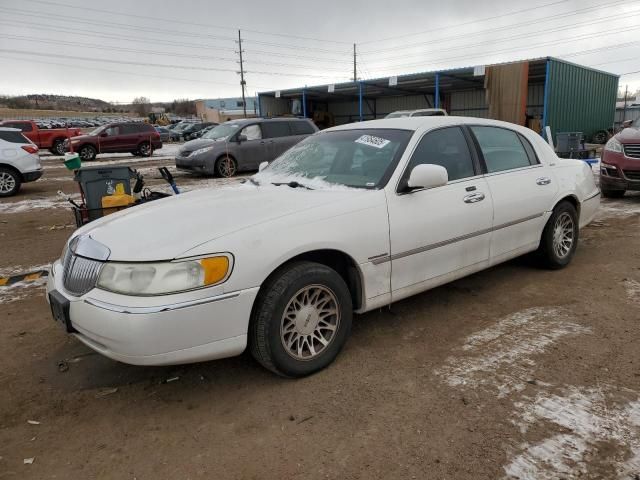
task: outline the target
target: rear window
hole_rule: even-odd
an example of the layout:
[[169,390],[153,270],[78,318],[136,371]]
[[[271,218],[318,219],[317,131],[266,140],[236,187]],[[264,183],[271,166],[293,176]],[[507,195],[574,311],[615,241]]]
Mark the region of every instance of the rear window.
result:
[[291,132],[289,128],[289,122],[283,121],[273,121],[269,122],[263,122],[261,126],[262,126],[263,136],[265,138],[272,138],[290,136]]
[[309,122],[305,121],[294,121],[290,123],[290,127],[293,134],[295,135],[312,134],[316,132]]
[[7,122],[3,123],[3,127],[15,128],[19,129],[24,132],[28,132],[32,131],[32,127],[31,123],[27,122]]
[[23,136],[20,132],[14,131],[0,131],[0,139],[11,143],[24,144],[28,144],[31,142]]

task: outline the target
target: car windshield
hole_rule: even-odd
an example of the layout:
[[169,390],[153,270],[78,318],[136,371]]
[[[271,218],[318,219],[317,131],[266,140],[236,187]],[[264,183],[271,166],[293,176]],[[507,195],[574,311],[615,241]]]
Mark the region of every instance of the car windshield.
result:
[[259,183],[274,183],[295,181],[305,185],[310,185],[315,188],[332,184],[358,188],[380,188],[386,183],[412,135],[412,131],[396,129],[354,129],[350,130],[323,132],[310,136],[287,151],[254,177]]
[[215,140],[225,138],[237,132],[240,127],[240,125],[236,123],[224,123],[213,128],[205,133],[202,137],[204,139],[211,139]]
[[104,130],[108,127],[108,125],[104,125],[97,128],[89,133],[90,136],[94,136],[98,135]]

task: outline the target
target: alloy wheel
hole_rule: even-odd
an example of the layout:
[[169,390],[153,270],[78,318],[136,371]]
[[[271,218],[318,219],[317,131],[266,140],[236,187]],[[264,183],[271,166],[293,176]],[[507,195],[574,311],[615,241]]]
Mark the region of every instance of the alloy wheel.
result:
[[13,191],[16,185],[16,181],[13,175],[7,172],[0,172],[0,194],[8,194]]
[[574,243],[575,229],[574,221],[569,213],[564,212],[557,217],[554,225],[553,236],[553,245],[554,253],[560,258],[566,257],[570,252]]
[[234,161],[230,158],[227,157],[220,160],[219,173],[224,177],[232,177],[236,172],[236,167]]
[[288,355],[298,360],[306,361],[313,359],[322,353],[330,344],[336,335],[340,322],[340,310],[336,295],[327,287],[320,285],[308,285],[294,294],[287,304],[282,317],[280,331],[281,342]]

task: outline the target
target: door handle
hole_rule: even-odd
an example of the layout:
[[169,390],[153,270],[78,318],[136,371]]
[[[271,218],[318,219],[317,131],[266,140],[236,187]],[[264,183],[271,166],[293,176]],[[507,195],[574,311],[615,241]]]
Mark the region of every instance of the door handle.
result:
[[465,203],[476,203],[481,201],[485,199],[485,195],[483,193],[479,192],[478,193],[474,193],[464,196],[463,199]]
[[541,177],[536,180],[537,185],[543,186],[541,185],[547,185],[551,183],[551,179],[547,177]]

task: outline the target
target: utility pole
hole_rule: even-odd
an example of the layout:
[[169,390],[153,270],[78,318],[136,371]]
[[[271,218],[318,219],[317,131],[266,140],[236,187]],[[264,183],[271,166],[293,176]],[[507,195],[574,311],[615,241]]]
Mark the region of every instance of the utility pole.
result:
[[624,122],[626,121],[627,105],[628,87],[628,85],[625,86],[624,102],[623,113],[622,122],[622,126],[624,126]]
[[356,60],[357,56],[356,49],[356,43],[354,43],[353,46],[353,81],[356,82],[357,80],[357,71],[356,64],[357,66]]
[[241,33],[240,28],[238,31],[239,59],[240,59],[240,70],[242,94],[243,113],[245,119],[247,117],[246,110],[245,89],[246,83],[244,79],[243,58],[242,54],[243,54],[242,46]]

